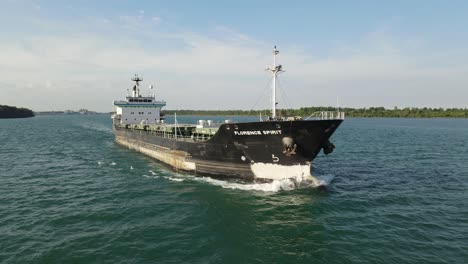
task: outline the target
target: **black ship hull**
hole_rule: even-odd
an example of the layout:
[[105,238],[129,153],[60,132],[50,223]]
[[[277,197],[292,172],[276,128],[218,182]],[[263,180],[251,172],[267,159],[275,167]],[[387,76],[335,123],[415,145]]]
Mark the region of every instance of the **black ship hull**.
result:
[[152,157],[171,166],[176,170],[187,171],[199,175],[206,175],[222,177],[233,177],[254,180],[271,180],[295,177],[311,177],[310,164],[322,149],[327,154],[333,150],[334,146],[328,140],[341,123],[340,118],[332,120],[306,120],[235,123],[222,124],[216,133],[209,140],[201,141],[188,138],[166,137],[151,131],[127,128],[114,125],[114,129],[116,142]]

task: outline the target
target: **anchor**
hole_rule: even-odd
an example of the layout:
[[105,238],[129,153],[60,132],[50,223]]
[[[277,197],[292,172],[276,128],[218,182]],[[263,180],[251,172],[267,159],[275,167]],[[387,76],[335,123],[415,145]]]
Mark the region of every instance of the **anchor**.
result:
[[296,154],[297,144],[294,144],[294,140],[290,137],[284,137],[282,140],[282,141],[284,148],[283,153],[288,157],[293,155]]

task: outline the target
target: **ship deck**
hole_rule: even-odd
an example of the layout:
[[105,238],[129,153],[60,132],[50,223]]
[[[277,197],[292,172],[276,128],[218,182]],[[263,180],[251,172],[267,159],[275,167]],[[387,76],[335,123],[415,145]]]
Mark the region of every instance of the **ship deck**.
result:
[[119,124],[115,126],[126,129],[145,131],[148,133],[157,135],[166,138],[173,138],[178,140],[187,141],[205,141],[211,138],[218,131],[219,127],[214,125],[208,126],[203,126],[192,124],[137,124],[129,125]]

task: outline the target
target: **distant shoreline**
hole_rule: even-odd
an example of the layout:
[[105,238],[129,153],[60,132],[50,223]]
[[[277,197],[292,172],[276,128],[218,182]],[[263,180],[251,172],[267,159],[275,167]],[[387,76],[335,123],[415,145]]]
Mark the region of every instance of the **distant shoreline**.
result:
[[[400,109],[396,108],[392,109],[386,109],[383,107],[371,107],[369,108],[340,108],[340,111],[344,111],[347,117],[380,118],[468,118],[468,108],[424,108],[409,107]],[[167,114],[177,113],[177,115],[202,115],[225,116],[262,116],[267,117],[271,111],[267,110],[163,110]],[[298,116],[307,117],[322,111],[336,111],[336,107],[304,107],[297,109],[280,109],[277,114],[281,116]]]
[[25,108],[19,108],[14,106],[0,105],[0,119],[22,118],[27,118],[35,116],[33,111],[29,109]]
[[[370,118],[468,118],[468,108],[419,108],[413,107],[386,109],[382,107],[356,108],[350,108],[346,107],[339,110],[345,112],[345,117]],[[181,110],[164,110],[162,111],[168,115],[172,115],[176,113],[181,116],[192,115],[225,116],[262,116],[266,117],[270,114],[270,110],[191,110],[183,109]],[[304,107],[297,109],[281,109],[277,110],[279,116],[301,116],[305,118],[321,111],[336,111],[336,107]],[[34,112],[37,116],[48,115],[103,115],[107,114],[111,116],[112,112],[98,112],[82,109],[78,111],[65,110],[67,111],[42,111]]]

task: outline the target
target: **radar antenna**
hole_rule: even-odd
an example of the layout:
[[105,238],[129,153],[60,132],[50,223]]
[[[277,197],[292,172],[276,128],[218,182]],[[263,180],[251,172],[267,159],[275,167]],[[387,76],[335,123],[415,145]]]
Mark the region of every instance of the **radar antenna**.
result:
[[140,86],[139,82],[143,81],[143,78],[139,76],[136,73],[135,75],[131,80],[135,82],[136,82],[136,83],[133,88],[132,96],[135,97],[140,97],[140,90],[139,86]]
[[143,78],[139,76],[138,76],[136,73],[134,77],[132,77],[132,81],[135,81],[138,85],[140,81],[143,81]]

